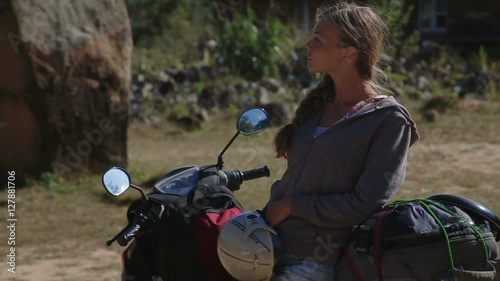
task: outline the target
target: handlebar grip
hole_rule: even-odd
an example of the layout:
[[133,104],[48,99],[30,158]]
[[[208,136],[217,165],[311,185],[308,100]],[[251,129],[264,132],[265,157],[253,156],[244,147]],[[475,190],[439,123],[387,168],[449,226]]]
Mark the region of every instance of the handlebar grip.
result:
[[138,224],[132,224],[122,231],[121,235],[117,238],[117,241],[119,245],[125,247],[131,239],[135,237],[135,235],[139,232],[140,228],[140,225]]
[[265,167],[250,170],[244,171],[242,172],[243,176],[243,181],[255,179],[263,177],[269,177],[270,175],[270,171],[268,167],[269,166],[263,166]]

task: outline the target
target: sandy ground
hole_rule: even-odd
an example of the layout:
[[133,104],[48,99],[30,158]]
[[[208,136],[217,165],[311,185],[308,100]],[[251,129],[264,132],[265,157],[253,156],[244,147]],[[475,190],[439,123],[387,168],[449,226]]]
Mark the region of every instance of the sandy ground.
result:
[[[88,253],[71,253],[71,255],[55,258],[40,259],[34,258],[31,262],[26,264],[22,263],[16,266],[16,273],[12,273],[8,271],[4,264],[2,264],[2,270],[0,273],[0,280],[25,281],[68,281],[72,280],[87,281],[120,281],[120,256],[116,251],[108,250],[104,249],[98,249]],[[30,249],[22,249],[21,247],[20,251],[30,252]]]

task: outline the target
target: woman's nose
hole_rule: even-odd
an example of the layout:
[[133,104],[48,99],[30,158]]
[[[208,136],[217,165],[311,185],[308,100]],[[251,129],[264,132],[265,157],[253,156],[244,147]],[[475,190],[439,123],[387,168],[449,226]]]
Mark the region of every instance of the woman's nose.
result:
[[305,45],[306,50],[309,52],[311,49],[311,41],[308,41]]

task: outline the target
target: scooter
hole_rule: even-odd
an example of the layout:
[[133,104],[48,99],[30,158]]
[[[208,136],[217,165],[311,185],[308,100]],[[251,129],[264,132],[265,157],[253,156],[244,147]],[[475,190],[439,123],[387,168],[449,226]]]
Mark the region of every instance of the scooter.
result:
[[[268,115],[263,109],[255,108],[242,113],[238,119],[236,133],[219,155],[217,164],[201,166],[183,166],[167,172],[154,183],[152,192],[147,194],[139,187],[131,183],[130,176],[124,168],[112,167],[103,176],[103,183],[107,192],[114,196],[119,196],[129,188],[137,189],[141,194],[141,198],[131,203],[127,211],[128,225],[107,243],[108,247],[116,241],[120,246],[127,247],[122,254],[123,270],[121,280],[152,281],[188,280],[231,281],[236,280],[223,269],[216,252],[217,235],[225,222],[244,211],[233,194],[244,181],[269,176],[268,166],[247,171],[223,170],[224,164],[223,155],[239,134],[248,135],[257,134],[268,127]],[[451,194],[436,194],[425,199],[408,202],[391,203],[383,212],[375,214],[360,225],[354,226],[350,241],[337,265],[335,280],[461,280],[459,275],[468,280],[500,280],[500,261],[496,242],[500,241],[500,218],[489,209],[475,201]],[[449,261],[452,269],[436,277],[433,272],[439,272],[449,267]],[[465,270],[454,266],[455,261],[470,267]],[[473,267],[477,261],[482,261],[487,266],[481,268]],[[423,225],[429,227],[426,233],[421,233]],[[416,272],[411,278],[407,275],[412,269]],[[387,221],[382,230],[382,217]],[[479,279],[471,278],[479,275]]]
[[267,166],[246,171],[234,170],[223,170],[224,164],[223,155],[239,134],[247,136],[259,133],[267,128],[269,117],[265,110],[260,108],[253,108],[242,113],[237,120],[237,132],[220,153],[216,164],[201,166],[193,165],[176,168],[164,174],[154,183],[152,192],[147,195],[141,187],[132,183],[129,173],[121,167],[114,167],[103,173],[102,182],[107,192],[113,196],[119,196],[131,187],[140,192],[141,198],[131,203],[127,211],[128,225],[105,244],[109,246],[116,242],[123,247],[127,247],[122,254],[123,271],[121,280],[133,280],[137,281],[148,280],[234,280],[223,268],[217,257],[216,248],[218,232],[226,221],[242,212],[243,208],[233,195],[234,191],[238,190],[244,181],[270,176],[270,172]]

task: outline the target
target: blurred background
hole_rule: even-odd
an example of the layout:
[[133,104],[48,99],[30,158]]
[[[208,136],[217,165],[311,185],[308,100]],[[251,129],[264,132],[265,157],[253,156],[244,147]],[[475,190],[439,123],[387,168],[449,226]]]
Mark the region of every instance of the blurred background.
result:
[[[315,9],[324,1],[259,1],[238,0],[226,1],[120,0],[97,1],[1,1],[1,54],[0,85],[2,132],[0,169],[17,169],[23,182],[26,176],[38,178],[44,172],[69,175],[85,170],[99,174],[111,164],[127,165],[126,128],[131,121],[153,125],[169,121],[187,131],[198,129],[216,111],[237,112],[249,107],[267,105],[276,117],[276,124],[287,122],[307,90],[316,84],[318,77],[307,72],[305,45],[313,26]],[[478,100],[497,101],[499,97],[500,4],[493,0],[453,3],[446,0],[364,0],[366,4],[376,7],[388,24],[391,34],[382,63],[387,76],[382,82],[383,86],[398,97],[404,96],[418,102],[426,121],[434,121],[460,99],[468,97]]]
[[[267,201],[268,187],[284,172],[285,162],[272,157],[272,139],[279,126],[290,121],[302,97],[318,82],[320,77],[307,72],[305,44],[310,38],[316,8],[323,3],[336,1],[192,0],[0,0],[0,171],[6,176],[1,185],[7,185],[7,171],[15,171],[17,213],[19,220],[17,231],[19,275],[10,275],[2,262],[0,276],[20,280],[118,280],[120,267],[119,246],[106,248],[103,243],[124,226],[126,206],[140,195],[131,191],[118,199],[109,197],[101,186],[100,175],[111,166],[127,167],[134,183],[148,188],[158,176],[178,166],[211,164],[235,132],[236,119],[243,110],[257,106],[265,107],[272,119],[272,127],[260,135],[239,138],[226,154],[227,169],[247,169],[269,165],[272,177],[246,183],[237,195],[247,209],[259,208]],[[411,151],[406,182],[396,196],[402,198],[449,192],[475,199],[499,213],[500,197],[497,192],[500,154],[500,2],[495,0],[457,1],[439,0],[359,0],[376,8],[389,26],[390,35],[381,65],[386,75],[379,83],[410,110],[422,134],[422,139]],[[1,231],[0,248],[2,255],[7,248],[7,233]],[[1,191],[0,206],[7,210],[7,186]],[[8,214],[0,213],[3,222]]]

